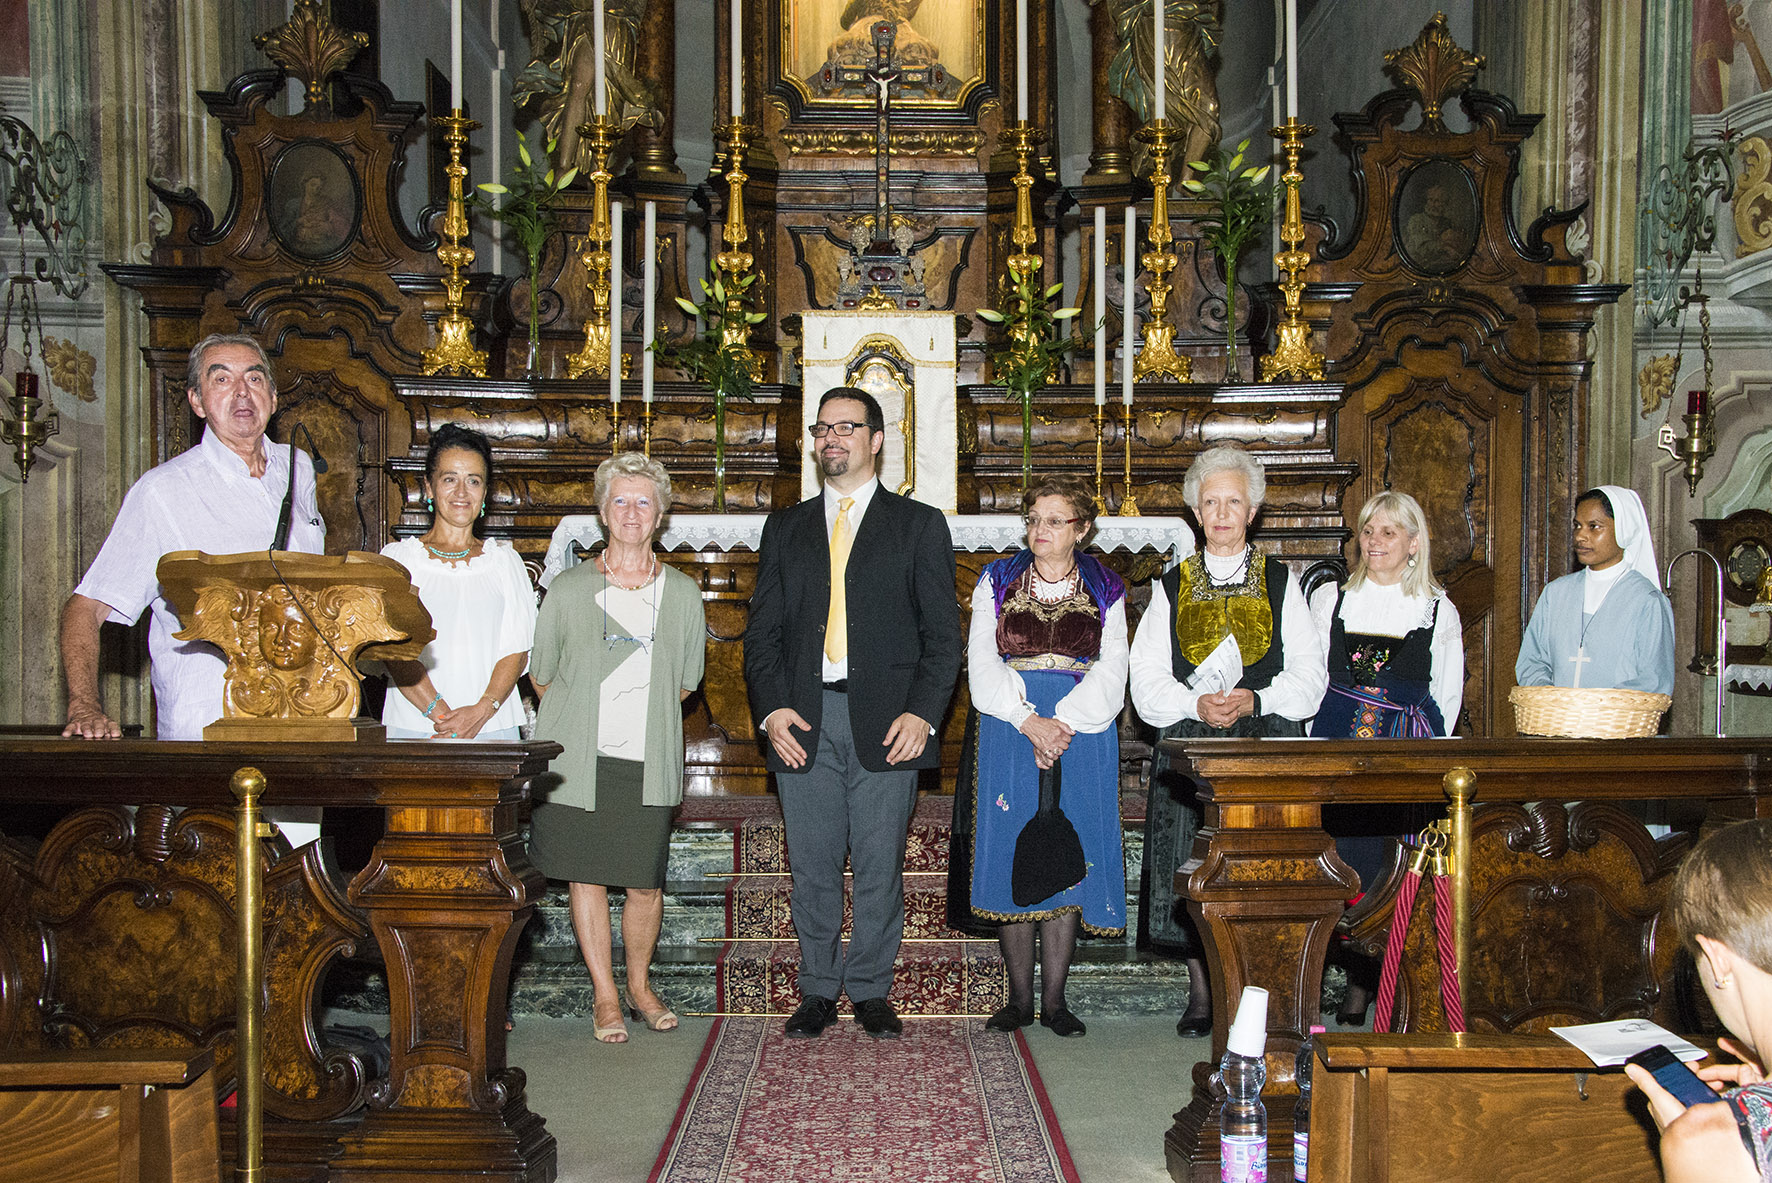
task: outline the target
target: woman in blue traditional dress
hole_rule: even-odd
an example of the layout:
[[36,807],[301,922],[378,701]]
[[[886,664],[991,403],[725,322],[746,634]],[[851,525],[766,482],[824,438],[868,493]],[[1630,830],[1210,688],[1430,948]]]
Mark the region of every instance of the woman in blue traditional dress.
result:
[[[1040,1023],[1062,1036],[1082,1036],[1087,1028],[1065,1004],[1065,983],[1080,928],[1096,936],[1125,934],[1125,891],[1119,797],[1118,719],[1124,702],[1128,660],[1124,584],[1114,572],[1081,549],[1093,531],[1096,509],[1089,489],[1074,477],[1047,480],[1024,494],[1028,548],[986,567],[973,594],[968,659],[972,709],[956,794],[956,838],[950,861],[950,915],[965,928],[982,921],[996,924],[1009,978],[1009,1002],[986,1021],[991,1030],[1010,1031],[1034,1022],[1033,979],[1037,927],[1041,975]],[[1063,773],[1058,806],[1078,832],[1088,869],[1083,881],[1027,906],[1015,904],[1010,884],[1018,837],[1038,809],[1040,773],[1056,765]],[[969,915],[954,915],[969,894]]]
[[[1423,738],[1448,736],[1456,726],[1462,704],[1465,670],[1461,620],[1454,604],[1433,578],[1429,525],[1419,503],[1408,494],[1387,490],[1369,498],[1354,525],[1359,558],[1343,586],[1323,585],[1310,598],[1312,616],[1326,650],[1329,685],[1308,733],[1317,738]],[[1392,839],[1385,835],[1418,830],[1425,820],[1420,806],[1382,807],[1361,807],[1359,833],[1336,833],[1337,852],[1367,887],[1382,875]],[[1349,964],[1348,986],[1336,1018],[1344,1025],[1360,1024],[1372,995],[1371,965]]]
[[[1156,581],[1130,650],[1130,686],[1134,708],[1161,738],[1303,736],[1303,722],[1316,712],[1327,683],[1322,645],[1298,582],[1281,559],[1260,554],[1246,538],[1265,496],[1265,472],[1258,461],[1238,447],[1218,446],[1199,454],[1184,477],[1183,496],[1204,531],[1204,551],[1188,556]],[[1187,959],[1190,998],[1177,1026],[1178,1035],[1197,1037],[1213,1029],[1202,940],[1172,887],[1176,870],[1190,857],[1202,814],[1193,783],[1171,772],[1160,746],[1152,759],[1140,896],[1139,946]]]
[[1342,587],[1322,586],[1310,597],[1311,612],[1327,654],[1329,687],[1308,733],[1317,738],[1424,738],[1451,734],[1461,709],[1465,674],[1461,621],[1456,608],[1432,576],[1429,529],[1420,504],[1408,494],[1386,490],[1367,500],[1355,522],[1359,559]]

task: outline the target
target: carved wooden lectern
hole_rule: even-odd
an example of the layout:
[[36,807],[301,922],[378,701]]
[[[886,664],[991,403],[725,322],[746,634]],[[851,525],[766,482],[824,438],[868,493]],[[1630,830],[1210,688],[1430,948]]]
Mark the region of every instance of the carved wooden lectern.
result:
[[380,722],[356,718],[361,696],[357,667],[359,659],[415,659],[436,633],[404,566],[384,556],[359,552],[338,556],[269,551],[219,556],[181,550],[164,556],[156,573],[184,627],[177,639],[210,642],[226,657],[223,717],[204,728],[204,740],[292,740],[332,742],[386,738]]

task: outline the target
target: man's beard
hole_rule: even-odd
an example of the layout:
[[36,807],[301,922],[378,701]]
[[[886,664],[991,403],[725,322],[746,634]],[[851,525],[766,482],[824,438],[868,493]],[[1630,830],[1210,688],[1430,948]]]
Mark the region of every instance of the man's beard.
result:
[[850,455],[846,452],[834,456],[828,453],[821,452],[819,459],[821,470],[826,477],[844,475],[848,472],[851,461]]

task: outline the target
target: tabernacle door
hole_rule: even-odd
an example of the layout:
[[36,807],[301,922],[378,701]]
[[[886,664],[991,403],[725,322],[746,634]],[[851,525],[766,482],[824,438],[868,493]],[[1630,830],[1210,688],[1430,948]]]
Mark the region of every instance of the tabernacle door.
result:
[[[953,313],[890,311],[811,312],[803,313],[803,353],[804,423],[809,426],[816,418],[819,397],[830,387],[846,385],[866,390],[878,400],[885,414],[886,440],[881,452],[880,479],[884,487],[954,514],[957,508],[956,333]],[[815,496],[820,489],[814,448],[803,449],[802,496]]]

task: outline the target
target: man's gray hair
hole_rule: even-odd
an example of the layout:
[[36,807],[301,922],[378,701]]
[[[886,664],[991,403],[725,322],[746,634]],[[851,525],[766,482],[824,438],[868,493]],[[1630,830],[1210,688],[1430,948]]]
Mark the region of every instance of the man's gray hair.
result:
[[654,484],[655,496],[661,516],[669,511],[672,501],[672,489],[670,477],[663,465],[639,452],[629,451],[616,454],[598,466],[594,480],[594,498],[600,514],[604,508],[614,480],[623,477],[640,477],[650,480]]
[[205,367],[204,358],[208,350],[215,347],[239,346],[251,349],[257,353],[266,373],[270,388],[274,394],[276,387],[275,377],[270,358],[260,343],[253,337],[241,334],[212,333],[198,342],[189,353],[187,373],[187,391],[200,390]]
[[1241,448],[1230,445],[1219,445],[1199,454],[1188,469],[1183,481],[1183,497],[1186,504],[1198,514],[1202,483],[1208,479],[1223,473],[1235,473],[1243,477],[1248,504],[1253,508],[1262,505],[1265,495],[1265,472],[1261,463]]

